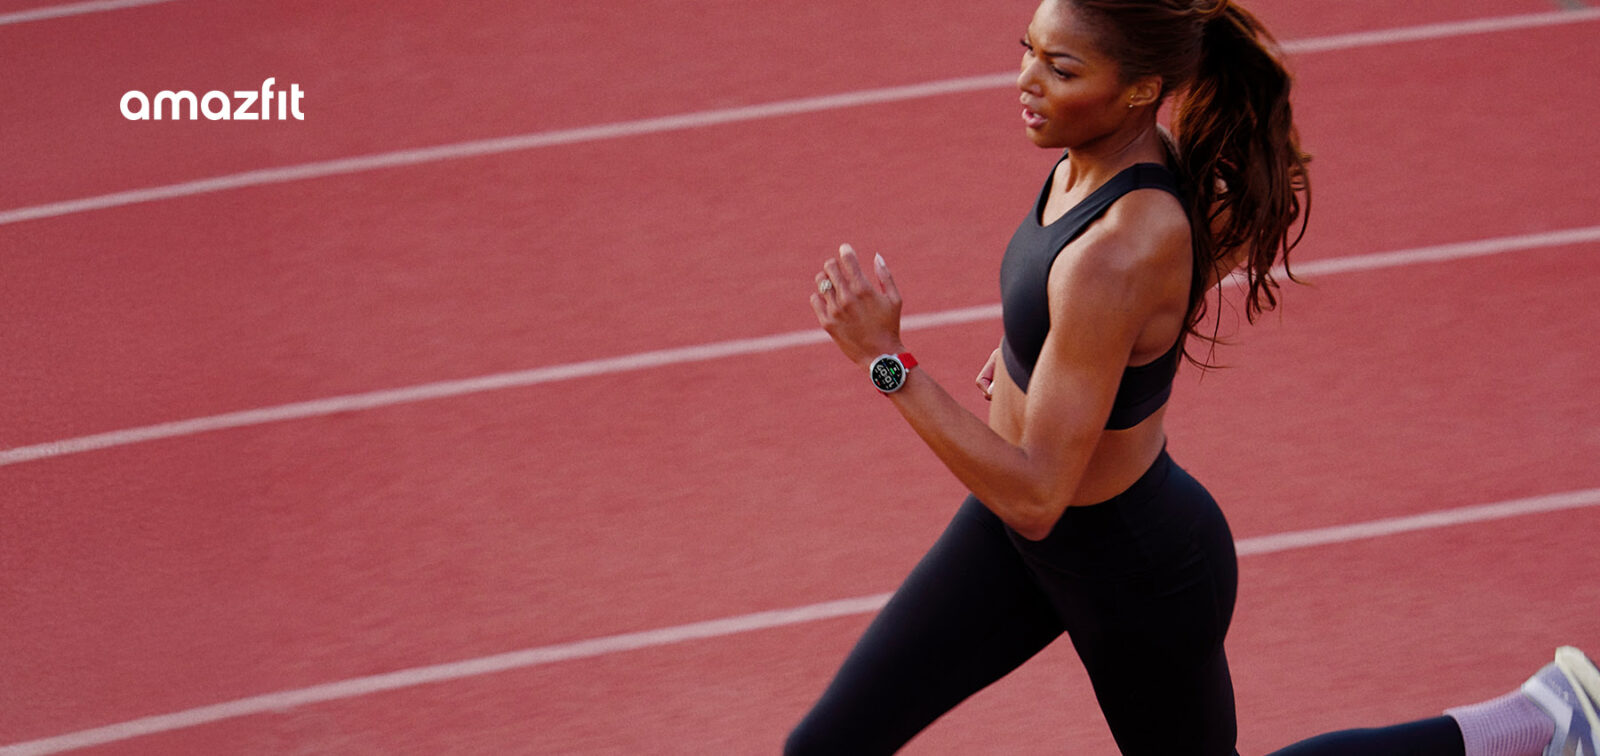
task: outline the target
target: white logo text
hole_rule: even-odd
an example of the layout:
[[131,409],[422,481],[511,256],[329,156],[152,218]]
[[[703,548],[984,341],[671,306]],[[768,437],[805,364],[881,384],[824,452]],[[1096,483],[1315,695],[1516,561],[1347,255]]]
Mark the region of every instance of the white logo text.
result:
[[138,90],[128,91],[122,96],[120,106],[122,115],[129,120],[163,120],[164,116],[171,120],[197,120],[202,116],[208,120],[274,120],[272,104],[276,103],[276,120],[304,120],[301,103],[305,93],[297,83],[292,83],[289,91],[274,91],[275,78],[268,77],[258,91],[250,90],[233,91],[231,99],[226,92],[212,90],[199,95],[189,90],[172,91],[164,90],[157,92],[153,98]]

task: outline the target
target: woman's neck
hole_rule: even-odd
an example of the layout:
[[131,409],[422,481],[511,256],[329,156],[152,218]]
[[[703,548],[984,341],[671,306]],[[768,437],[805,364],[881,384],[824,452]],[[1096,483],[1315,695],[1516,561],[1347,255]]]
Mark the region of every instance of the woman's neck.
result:
[[1101,185],[1119,172],[1134,164],[1146,162],[1166,164],[1166,149],[1152,113],[1148,120],[1141,120],[1136,127],[1119,130],[1081,146],[1069,149],[1067,171],[1062,180],[1057,182],[1056,191],[1071,192],[1076,188],[1093,188]]

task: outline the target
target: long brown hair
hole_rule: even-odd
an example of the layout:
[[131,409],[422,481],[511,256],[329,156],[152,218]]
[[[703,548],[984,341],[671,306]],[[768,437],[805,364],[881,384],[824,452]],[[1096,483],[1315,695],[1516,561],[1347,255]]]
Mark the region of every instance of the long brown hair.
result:
[[1289,279],[1288,254],[1303,239],[1310,210],[1309,156],[1301,150],[1289,100],[1291,77],[1282,63],[1272,37],[1252,14],[1228,0],[1070,0],[1097,35],[1104,52],[1119,64],[1126,82],[1155,74],[1163,79],[1162,97],[1182,91],[1173,111],[1173,138],[1168,145],[1191,220],[1194,258],[1186,331],[1215,344],[1196,328],[1206,312],[1205,296],[1210,287],[1238,266],[1249,284],[1245,310],[1248,321],[1276,306],[1278,283],[1272,271],[1280,263]]

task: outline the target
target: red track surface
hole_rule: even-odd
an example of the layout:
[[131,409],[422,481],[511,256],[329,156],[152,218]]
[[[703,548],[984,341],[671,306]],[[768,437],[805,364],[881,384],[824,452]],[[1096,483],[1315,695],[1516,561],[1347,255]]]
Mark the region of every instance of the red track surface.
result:
[[[149,442],[0,468],[0,745],[351,677],[891,590],[942,527],[961,489],[828,345]],[[914,314],[993,302],[999,252],[1051,161],[1020,138],[1011,91],[993,90],[217,193],[0,226],[1,448],[274,404],[814,327],[805,299],[814,267],[842,239],[888,257]],[[1031,3],[672,4],[656,11],[554,3],[286,3],[193,1],[0,27],[7,120],[0,208],[14,208],[272,166],[1007,70]],[[1600,486],[1600,405],[1592,391],[1600,353],[1600,263],[1592,244],[1320,277],[1219,355],[1232,369],[1184,376],[1168,416],[1174,454],[1214,490],[1241,538]],[[1509,689],[1565,642],[1600,651],[1592,544],[1600,513],[1591,508],[1246,558],[1231,648],[1244,753],[1258,753],[1322,730],[1411,719]],[[1598,105],[1571,85],[1600,78],[1599,22],[1297,56],[1301,127],[1316,158],[1316,214],[1300,260],[1312,260],[1600,224]],[[771,753],[826,682],[867,619],[857,616],[558,663],[219,722],[90,749],[106,753]],[[910,752],[1112,753],[1078,664],[1063,643],[935,725]],[[126,89],[244,89],[271,75],[307,90],[305,123],[128,123],[114,107]],[[1283,39],[1552,9],[1548,2],[1310,3],[1279,0],[1253,5]],[[910,338],[927,369],[980,411],[968,382],[999,336],[996,322],[919,331]]]

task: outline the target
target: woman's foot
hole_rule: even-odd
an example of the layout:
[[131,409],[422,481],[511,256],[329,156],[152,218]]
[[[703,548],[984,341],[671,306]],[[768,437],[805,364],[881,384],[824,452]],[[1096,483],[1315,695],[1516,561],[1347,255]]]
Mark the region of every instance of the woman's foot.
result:
[[1557,650],[1554,663],[1547,666],[1522,686],[1522,691],[1556,721],[1556,731],[1551,743],[1545,750],[1545,756],[1600,756],[1596,749],[1596,740],[1600,733],[1600,671],[1578,648],[1563,646]]
[[1455,719],[1462,733],[1466,756],[1600,756],[1595,742],[1600,733],[1600,717],[1596,713],[1600,690],[1600,672],[1577,648],[1563,647],[1556,652],[1556,659],[1530,678],[1516,691],[1484,703],[1452,709],[1445,713]]

